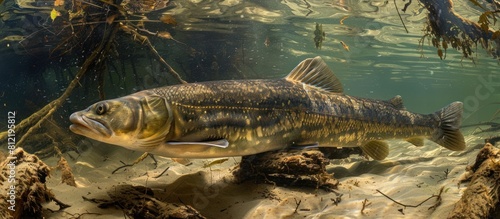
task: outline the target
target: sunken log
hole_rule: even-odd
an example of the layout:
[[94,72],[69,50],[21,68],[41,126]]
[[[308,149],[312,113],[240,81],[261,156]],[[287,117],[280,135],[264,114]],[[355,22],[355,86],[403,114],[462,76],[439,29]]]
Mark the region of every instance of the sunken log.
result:
[[326,172],[325,166],[329,164],[329,160],[325,158],[322,152],[315,150],[296,150],[294,151],[274,151],[248,156],[243,156],[240,165],[233,173],[237,182],[241,182],[253,180],[259,183],[270,183],[282,186],[305,186],[315,188],[321,188],[330,191],[337,188],[338,180],[334,179],[332,174]]
[[477,155],[475,163],[467,167],[465,177],[462,181],[470,181],[468,186],[461,198],[456,204],[452,212],[449,214],[448,218],[456,219],[463,218],[472,219],[497,218],[500,213],[500,201],[499,197],[500,193],[500,149],[487,142],[482,150]]
[[47,202],[54,201],[59,205],[61,210],[62,209],[70,206],[64,204],[57,200],[52,192],[45,186],[46,178],[49,174],[50,168],[36,156],[25,152],[22,148],[18,148],[11,154],[0,164],[1,169],[0,180],[0,206],[3,216],[7,215],[11,218],[42,218],[42,204]]

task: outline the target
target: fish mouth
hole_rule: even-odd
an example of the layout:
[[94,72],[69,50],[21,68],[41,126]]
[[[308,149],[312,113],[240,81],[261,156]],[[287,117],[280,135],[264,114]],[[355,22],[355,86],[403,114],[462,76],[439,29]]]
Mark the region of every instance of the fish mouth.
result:
[[70,121],[73,123],[69,128],[71,131],[77,134],[92,138],[99,137],[109,138],[112,134],[112,131],[101,122],[97,120],[89,118],[84,115],[82,115],[78,112],[76,112],[70,115]]

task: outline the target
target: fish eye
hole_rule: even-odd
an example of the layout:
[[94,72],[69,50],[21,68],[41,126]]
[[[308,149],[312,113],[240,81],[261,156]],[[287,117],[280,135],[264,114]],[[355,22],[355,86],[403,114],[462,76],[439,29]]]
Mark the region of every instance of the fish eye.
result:
[[102,115],[106,113],[107,109],[106,105],[104,103],[100,103],[96,105],[95,109],[95,113],[98,115]]

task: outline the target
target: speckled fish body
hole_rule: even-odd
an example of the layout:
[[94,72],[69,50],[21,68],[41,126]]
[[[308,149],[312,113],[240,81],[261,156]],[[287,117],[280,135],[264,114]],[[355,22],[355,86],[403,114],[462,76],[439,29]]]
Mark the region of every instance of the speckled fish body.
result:
[[[71,117],[72,131],[102,141],[123,146],[134,150],[145,151],[163,156],[181,158],[206,158],[249,155],[267,151],[296,147],[312,146],[325,147],[361,147],[366,154],[376,159],[384,159],[388,153],[387,144],[382,140],[398,138],[404,139],[416,145],[422,145],[423,138],[427,138],[451,150],[461,150],[466,146],[458,129],[462,106],[461,102],[455,102],[435,113],[424,115],[406,111],[399,96],[387,101],[375,100],[354,97],[343,94],[341,84],[321,59],[317,58],[308,59],[297,66],[285,79],[265,80],[235,80],[182,84],[146,90],[120,98],[97,103],[82,111],[74,113]],[[131,124],[127,128],[119,123]],[[99,125],[92,125],[93,121],[98,121]],[[119,139],[118,135],[127,136]],[[119,108],[127,108],[126,112]],[[98,126],[97,131],[92,126]]]

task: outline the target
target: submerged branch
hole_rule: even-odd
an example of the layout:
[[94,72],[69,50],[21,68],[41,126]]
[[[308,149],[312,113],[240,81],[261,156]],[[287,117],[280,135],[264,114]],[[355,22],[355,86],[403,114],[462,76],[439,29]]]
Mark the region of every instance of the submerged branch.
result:
[[[467,58],[471,58],[474,48],[478,42],[482,45],[482,47],[488,50],[494,58],[500,57],[500,31],[495,31],[489,27],[488,23],[490,23],[487,17],[492,17],[493,21],[496,21],[495,12],[487,11],[482,14],[479,19],[479,23],[474,22],[463,17],[456,13],[453,8],[453,4],[451,0],[419,0],[429,12],[428,17],[428,26],[425,32],[424,39],[426,35],[431,38],[433,46],[438,48],[438,54],[442,60],[443,58],[442,49],[446,50],[449,45],[458,50],[461,50],[464,57]],[[495,45],[489,42],[494,42]]]
[[169,73],[177,80],[181,83],[185,84],[187,82],[183,80],[179,74],[169,65],[157,51],[150,41],[149,38],[138,33],[137,30],[125,25],[121,25],[120,28],[127,33],[133,35],[135,39],[148,46],[153,54],[154,54],[163,65],[165,65]]
[[[24,134],[23,133],[21,139],[16,143],[21,146],[31,134],[40,128],[42,123],[54,113],[64,102],[69,96],[73,90],[79,83],[80,80],[88,71],[90,69],[94,66],[101,63],[99,60],[103,60],[106,55],[106,51],[109,51],[114,37],[118,29],[116,25],[111,25],[106,30],[105,34],[100,44],[86,60],[75,77],[70,83],[62,95],[58,98],[54,100],[41,109],[19,123],[14,129],[16,133],[21,133],[28,129]],[[0,142],[3,142],[7,139],[8,133],[7,131],[0,133]]]

